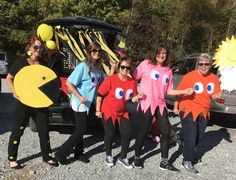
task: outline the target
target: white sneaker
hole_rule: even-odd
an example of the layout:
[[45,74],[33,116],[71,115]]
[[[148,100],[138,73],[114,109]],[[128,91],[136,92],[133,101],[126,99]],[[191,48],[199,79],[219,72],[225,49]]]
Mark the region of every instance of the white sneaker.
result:
[[114,160],[112,156],[107,156],[106,159],[106,163],[109,167],[113,167],[114,165]]
[[118,158],[118,162],[123,165],[126,169],[133,169],[133,166],[130,164],[129,163],[128,159],[124,159]]

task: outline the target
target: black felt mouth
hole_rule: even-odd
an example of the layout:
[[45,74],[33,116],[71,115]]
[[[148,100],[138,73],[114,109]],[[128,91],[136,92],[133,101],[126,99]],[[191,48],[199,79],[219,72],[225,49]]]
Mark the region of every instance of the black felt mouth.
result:
[[[46,83],[39,87],[39,88],[51,101],[56,102],[58,100],[60,93],[60,83],[58,79],[59,78],[56,78]],[[42,77],[43,79],[43,80],[47,81],[46,77]]]

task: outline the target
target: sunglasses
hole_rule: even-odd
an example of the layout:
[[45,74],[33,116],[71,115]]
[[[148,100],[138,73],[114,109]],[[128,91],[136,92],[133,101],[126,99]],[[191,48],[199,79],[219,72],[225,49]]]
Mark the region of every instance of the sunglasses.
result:
[[210,63],[198,63],[198,66],[210,66]]
[[120,67],[122,70],[127,69],[127,70],[131,70],[131,67],[129,66],[125,66],[121,65]]
[[101,53],[103,51],[100,49],[92,49],[91,52],[96,53],[96,52]]
[[42,50],[42,47],[41,46],[33,46],[34,51],[40,50],[38,51]]

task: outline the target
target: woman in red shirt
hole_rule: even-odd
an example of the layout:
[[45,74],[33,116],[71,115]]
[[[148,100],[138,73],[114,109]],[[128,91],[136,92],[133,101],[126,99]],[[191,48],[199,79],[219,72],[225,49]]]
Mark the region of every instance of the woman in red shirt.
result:
[[126,102],[130,101],[134,102],[141,98],[142,98],[142,94],[137,94],[137,86],[135,80],[129,77],[132,69],[130,60],[124,59],[119,62],[118,67],[118,73],[115,74],[106,78],[98,89],[98,93],[96,109],[96,116],[100,117],[103,116],[103,120],[102,120],[105,132],[104,142],[106,149],[106,161],[107,165],[111,167],[114,166],[114,161],[112,157],[112,153],[111,151],[113,138],[115,134],[117,124],[119,126],[119,130],[121,134],[121,154],[119,158],[118,157],[118,162],[122,164],[126,169],[132,169],[133,167],[129,162],[127,158],[127,154],[130,142],[130,137],[132,132],[132,128],[128,113],[126,110]]

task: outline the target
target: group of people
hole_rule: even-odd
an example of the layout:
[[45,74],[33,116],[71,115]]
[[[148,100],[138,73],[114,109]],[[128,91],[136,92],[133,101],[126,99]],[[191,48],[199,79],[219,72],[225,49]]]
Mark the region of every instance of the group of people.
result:
[[[107,77],[103,70],[101,62],[101,56],[102,50],[100,45],[96,41],[87,46],[87,61],[80,62],[68,78],[66,85],[71,93],[70,104],[74,112],[75,120],[75,130],[64,144],[61,145],[55,155],[55,159],[52,157],[49,139],[47,108],[35,108],[29,107],[21,103],[19,98],[14,89],[13,83],[14,77],[19,70],[26,66],[42,63],[40,60],[43,44],[38,37],[31,38],[26,47],[27,58],[14,64],[7,76],[7,82],[12,91],[15,98],[13,130],[9,142],[8,154],[9,154],[10,167],[14,169],[19,169],[24,167],[17,162],[17,152],[20,140],[28,121],[30,115],[35,115],[37,129],[39,133],[40,145],[43,156],[43,161],[53,166],[58,166],[59,164],[67,164],[67,157],[73,149],[75,159],[79,160],[85,163],[90,163],[89,159],[83,153],[83,136],[86,132],[88,114],[93,104],[96,108],[95,115],[101,119],[105,131],[104,140],[106,151],[105,163],[110,167],[114,166],[114,160],[112,156],[112,145],[117,125],[121,135],[121,152],[117,162],[121,164],[126,168],[131,169],[134,167],[143,168],[143,162],[141,158],[142,152],[141,153],[145,138],[151,126],[154,117],[161,128],[161,139],[160,143],[161,155],[160,169],[178,172],[180,171],[168,161],[169,153],[169,146],[170,123],[168,117],[168,112],[164,96],[167,94],[177,96],[178,102],[175,107],[176,112],[178,109],[181,118],[183,139],[184,143],[183,152],[183,165],[189,172],[198,173],[194,166],[196,146],[204,133],[209,115],[210,103],[211,99],[220,97],[219,79],[209,71],[212,63],[211,57],[206,54],[201,54],[197,61],[197,66],[196,70],[185,75],[177,89],[173,90],[172,72],[169,66],[169,48],[164,44],[158,45],[152,57],[144,60],[138,65],[136,69],[133,69],[132,61],[126,58],[121,59],[117,64],[111,61],[111,72]],[[132,164],[127,157],[132,131],[131,119],[125,105],[130,102],[138,102],[137,110],[140,121],[140,127],[137,133],[135,141],[135,153]],[[137,81],[140,81],[140,87],[137,91]]]

